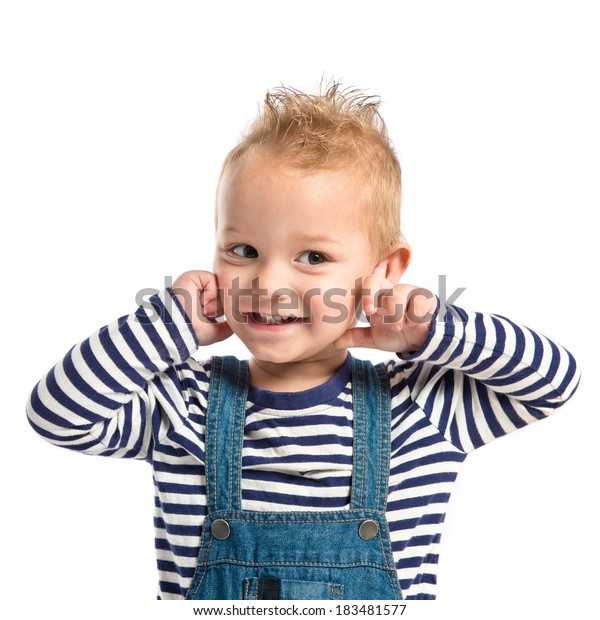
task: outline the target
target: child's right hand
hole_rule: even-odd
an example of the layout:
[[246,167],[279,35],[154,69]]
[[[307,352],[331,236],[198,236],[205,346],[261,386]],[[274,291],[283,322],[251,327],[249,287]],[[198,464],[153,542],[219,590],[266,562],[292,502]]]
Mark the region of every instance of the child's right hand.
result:
[[183,273],[175,281],[172,286],[173,293],[181,304],[190,320],[199,344],[205,346],[226,339],[233,333],[229,325],[225,321],[217,322],[216,318],[223,315],[222,305],[218,292],[218,284],[216,276],[212,272],[192,270]]

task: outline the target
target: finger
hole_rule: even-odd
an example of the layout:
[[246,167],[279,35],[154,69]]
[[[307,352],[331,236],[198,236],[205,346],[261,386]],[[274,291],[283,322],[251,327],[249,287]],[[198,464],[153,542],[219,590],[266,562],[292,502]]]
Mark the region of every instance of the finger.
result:
[[225,320],[221,322],[215,323],[215,329],[217,337],[215,338],[215,342],[226,339],[233,334],[233,332],[230,326]]
[[207,273],[200,273],[199,276],[198,288],[203,296],[208,300],[212,300],[217,296],[218,290],[217,283],[216,279],[213,274]]
[[418,289],[410,285],[403,284],[399,284],[386,291],[380,291],[376,301],[377,314],[384,317],[385,324],[399,324],[405,322],[407,317],[407,313],[413,302],[414,295],[421,295],[424,289]]
[[386,280],[386,266],[384,262],[379,262],[374,268],[372,274],[382,278]]
[[364,279],[361,291],[361,297],[363,305],[363,310],[367,316],[375,313],[377,309],[378,299],[384,291],[386,292],[391,290],[393,286],[390,282],[381,276],[373,274]]
[[421,288],[415,288],[409,294],[407,302],[407,320],[411,325],[429,324],[437,308],[437,298],[432,292],[427,289]]
[[378,298],[376,312],[372,316],[372,325],[376,322],[386,324],[390,329],[400,328],[404,320],[407,300],[405,296],[391,291],[385,291]]
[[221,303],[219,297],[212,299],[208,298],[208,300],[206,295],[201,294],[200,299],[201,306],[203,314],[208,317],[215,318],[222,316],[223,312]]
[[231,327],[225,321],[219,322],[208,321],[205,319],[205,324],[200,332],[198,339],[200,345],[208,345],[224,340],[233,334]]
[[222,316],[222,307],[216,278],[211,274],[201,279],[200,294],[200,301],[203,313],[207,316],[212,317]]

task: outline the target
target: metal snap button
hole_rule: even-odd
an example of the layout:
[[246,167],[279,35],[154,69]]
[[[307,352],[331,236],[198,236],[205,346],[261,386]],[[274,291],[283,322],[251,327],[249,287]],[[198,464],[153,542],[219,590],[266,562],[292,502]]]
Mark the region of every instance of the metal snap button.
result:
[[220,540],[224,540],[228,538],[230,534],[230,527],[227,521],[223,519],[217,519],[212,523],[211,530],[214,537]]
[[359,535],[363,540],[368,541],[374,538],[378,534],[379,530],[379,526],[377,521],[370,519],[365,519],[361,524],[359,528]]

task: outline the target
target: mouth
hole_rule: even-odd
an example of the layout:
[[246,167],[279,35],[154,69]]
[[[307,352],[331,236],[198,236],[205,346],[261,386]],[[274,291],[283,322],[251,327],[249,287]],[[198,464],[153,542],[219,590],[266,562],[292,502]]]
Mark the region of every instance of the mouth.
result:
[[286,317],[279,315],[264,315],[256,312],[246,313],[247,321],[262,325],[290,325],[288,324],[303,322],[303,318],[292,315]]

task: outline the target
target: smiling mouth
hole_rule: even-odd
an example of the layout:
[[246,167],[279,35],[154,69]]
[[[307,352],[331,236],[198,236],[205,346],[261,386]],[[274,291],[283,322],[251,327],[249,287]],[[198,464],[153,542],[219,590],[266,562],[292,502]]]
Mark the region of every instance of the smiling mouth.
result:
[[263,315],[259,313],[254,312],[246,314],[253,322],[265,325],[281,325],[288,324],[296,322],[301,322],[304,320],[299,317],[293,316],[284,317],[279,315]]

